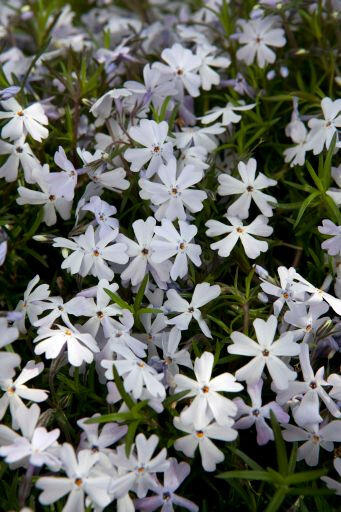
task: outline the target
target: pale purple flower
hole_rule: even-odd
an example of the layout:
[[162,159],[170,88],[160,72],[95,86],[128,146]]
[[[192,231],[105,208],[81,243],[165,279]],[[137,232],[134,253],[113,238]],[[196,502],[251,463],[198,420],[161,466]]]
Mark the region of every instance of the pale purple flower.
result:
[[262,405],[262,393],[263,381],[261,378],[257,383],[247,386],[247,390],[251,400],[251,406],[246,404],[243,399],[239,398],[234,399],[234,403],[238,406],[238,410],[234,427],[236,429],[248,429],[253,425],[255,425],[257,433],[257,443],[260,445],[266,445],[270,440],[274,440],[274,435],[271,427],[267,424],[266,420],[269,420],[271,411],[275,414],[277,420],[281,423],[288,423],[290,418],[288,414],[274,401],[270,402],[265,405]]
[[169,461],[170,465],[164,472],[163,486],[158,481],[153,489],[156,494],[155,495],[135,500],[134,504],[136,509],[145,512],[153,512],[161,507],[160,512],[173,512],[174,510],[173,505],[182,507],[192,512],[199,512],[199,507],[191,501],[174,493],[190,473],[190,466],[185,462],[178,463],[175,458],[170,458]]

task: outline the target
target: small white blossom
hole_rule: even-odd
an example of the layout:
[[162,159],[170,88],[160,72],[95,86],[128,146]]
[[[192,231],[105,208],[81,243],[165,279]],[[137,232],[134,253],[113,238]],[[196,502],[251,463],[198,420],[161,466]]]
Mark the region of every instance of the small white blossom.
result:
[[43,126],[48,124],[48,119],[41,104],[39,103],[34,103],[25,109],[13,98],[1,102],[1,106],[6,110],[0,112],[0,119],[11,119],[2,129],[1,134],[3,138],[8,138],[14,141],[28,134],[30,134],[32,138],[39,142],[48,137],[48,129]]
[[207,197],[206,192],[191,188],[196,184],[202,180],[202,171],[197,169],[191,165],[186,166],[177,174],[177,165],[174,157],[165,165],[160,165],[158,172],[158,177],[161,182],[153,182],[143,178],[138,181],[141,188],[140,195],[142,199],[150,199],[152,203],[158,207],[155,213],[155,219],[160,220],[166,218],[172,221],[176,219],[186,220],[186,216],[185,207],[190,213],[195,213],[202,210],[203,206],[203,202]]
[[172,313],[179,313],[179,315],[168,319],[167,324],[174,325],[180,330],[187,330],[190,323],[193,317],[197,321],[202,332],[208,337],[212,337],[211,333],[201,313],[200,308],[219,296],[221,292],[220,287],[217,285],[210,286],[210,283],[199,283],[195,288],[190,302],[181,297],[176,290],[172,289],[167,291],[167,300],[164,305],[165,310]]
[[252,198],[259,209],[264,216],[271,217],[273,214],[271,203],[277,204],[277,200],[272,196],[263,193],[261,190],[270,186],[274,186],[278,183],[259,172],[256,178],[257,161],[252,158],[245,163],[240,161],[238,165],[238,170],[242,180],[241,181],[227,174],[219,174],[218,179],[219,183],[218,192],[221,196],[240,194],[240,196],[228,209],[228,215],[238,217],[245,220],[249,215],[249,210]]
[[293,341],[293,334],[289,332],[284,333],[278,340],[274,341],[277,325],[277,319],[272,314],[267,321],[257,318],[253,323],[258,343],[257,343],[243,333],[235,331],[231,335],[233,344],[228,346],[228,353],[252,357],[251,361],[237,370],[236,375],[237,380],[244,380],[249,384],[253,384],[259,381],[266,365],[273,381],[277,388],[281,390],[286,389],[291,381],[295,380],[297,374],[289,368],[280,358],[283,356],[294,356],[300,354],[300,347],[297,343]]
[[208,220],[205,225],[208,229],[205,234],[209,237],[214,237],[228,233],[230,234],[219,241],[210,245],[211,249],[217,250],[220,257],[228,257],[239,239],[243,246],[246,254],[249,258],[254,259],[258,257],[261,252],[267,252],[269,243],[255,239],[253,235],[266,237],[271,235],[273,231],[272,227],[267,225],[268,221],[267,217],[260,215],[249,225],[243,225],[242,221],[238,218],[229,216],[226,213],[225,216],[231,225],[224,224],[215,220]]

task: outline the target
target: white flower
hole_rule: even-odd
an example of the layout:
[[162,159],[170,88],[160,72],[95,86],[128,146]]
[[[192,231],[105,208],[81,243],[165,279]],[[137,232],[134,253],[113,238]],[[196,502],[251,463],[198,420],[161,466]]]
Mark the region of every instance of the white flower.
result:
[[184,423],[180,417],[176,417],[173,421],[176,428],[189,434],[175,440],[174,449],[181,451],[188,457],[193,458],[197,447],[199,447],[203,469],[208,472],[215,471],[216,465],[224,460],[224,453],[215,446],[211,439],[219,440],[227,442],[234,441],[238,435],[237,431],[232,428],[230,424],[219,425],[216,421],[211,423],[211,419],[203,423],[200,428],[195,428],[193,424]]
[[330,397],[334,398],[339,401],[341,401],[341,375],[337,374],[332,374],[328,377],[327,381],[330,386],[333,386],[333,388],[329,393]]
[[60,172],[54,172],[49,174],[47,180],[50,187],[54,192],[54,194],[67,200],[72,201],[74,197],[74,191],[77,184],[77,173],[72,163],[67,158],[64,150],[60,145],[56,154],[55,152],[54,159],[55,163],[64,171]]
[[293,335],[290,331],[285,333],[274,343],[274,339],[277,327],[277,321],[276,317],[272,315],[266,321],[257,318],[253,323],[258,343],[257,343],[244,334],[236,331],[231,334],[233,344],[228,346],[228,353],[252,357],[254,358],[244,366],[237,370],[236,375],[237,380],[245,380],[249,384],[253,384],[259,381],[266,365],[274,383],[278,389],[282,390],[287,388],[290,381],[295,380],[297,374],[289,368],[280,358],[282,356],[294,356],[300,354],[300,347],[297,343],[293,341]]
[[309,120],[308,125],[311,130],[308,135],[307,143],[308,149],[313,150],[314,156],[322,152],[324,145],[328,150],[335,133],[336,135],[339,127],[341,129],[341,115],[337,115],[341,112],[341,98],[334,101],[327,97],[324,97],[321,102],[321,107],[324,117],[322,120],[315,118]]
[[89,450],[80,450],[76,456],[73,448],[70,444],[64,443],[59,451],[59,456],[62,462],[63,469],[66,473],[67,477],[40,477],[36,483],[36,487],[43,491],[39,497],[39,502],[43,505],[50,505],[64,496],[69,494],[67,501],[64,507],[64,511],[75,512],[79,512],[84,511],[84,497],[89,496],[94,505],[103,509],[110,503],[111,499],[107,492],[107,489],[110,481],[110,477],[97,469],[96,466],[100,455]]
[[19,337],[19,331],[17,327],[13,326],[9,327],[7,318],[1,318],[0,316],[0,348],[4,347],[8,345],[14,341]]
[[125,179],[126,175],[125,170],[121,167],[111,170],[107,170],[108,166],[107,162],[103,159],[108,157],[108,155],[98,149],[93,155],[88,151],[77,148],[77,152],[86,167],[84,169],[93,183],[88,185],[94,185],[97,192],[90,195],[100,195],[103,188],[105,188],[111,191],[120,192],[128,189],[130,185],[129,181]]
[[116,293],[119,287],[116,283],[109,284],[109,282],[105,279],[101,279],[96,288],[96,302],[92,297],[76,296],[66,304],[67,312],[78,317],[83,316],[90,317],[82,327],[82,331],[89,333],[94,337],[96,336],[101,325],[103,328],[104,335],[107,339],[111,335],[114,324],[112,317],[122,314],[121,308],[115,304],[109,304],[111,299],[105,291],[107,289],[114,293]]
[[261,252],[266,252],[268,249],[268,242],[257,240],[251,235],[262,236],[269,236],[273,233],[273,228],[267,225],[268,219],[267,217],[260,215],[249,225],[243,225],[242,221],[238,218],[229,216],[226,214],[224,215],[231,224],[231,226],[227,225],[215,220],[208,220],[205,225],[208,229],[205,234],[210,237],[215,237],[226,233],[230,234],[219,241],[212,244],[210,246],[213,250],[217,250],[220,257],[228,257],[239,239],[243,246],[246,254],[249,258],[254,259],[258,257]]
[[329,310],[329,306],[325,302],[312,304],[308,308],[305,304],[299,303],[289,302],[289,311],[285,312],[284,319],[288,324],[298,328],[291,331],[295,335],[295,340],[299,340],[303,338],[303,342],[308,343],[316,333],[319,328],[320,328],[329,317],[318,318]]
[[53,183],[49,183],[50,175],[48,165],[45,165],[41,167],[36,167],[32,171],[32,177],[39,186],[41,191],[32,190],[25,187],[18,187],[19,196],[16,201],[20,205],[32,204],[33,205],[43,205],[44,215],[43,220],[47,226],[53,226],[57,221],[56,210],[63,220],[68,220],[71,215],[72,200],[66,200],[63,196],[58,194]]
[[117,219],[111,217],[117,213],[117,209],[112,205],[103,200],[98,196],[92,196],[89,202],[85,204],[82,208],[82,210],[89,211],[93,213],[95,217],[95,222],[99,227],[99,237],[105,237],[111,230],[119,227],[119,223]]
[[9,464],[21,465],[25,466],[29,464],[36,467],[40,467],[45,464],[53,471],[57,471],[60,467],[61,463],[56,454],[56,449],[58,445],[56,442],[60,433],[59,429],[55,429],[49,432],[43,427],[36,427],[40,416],[40,407],[33,403],[30,408],[20,407],[17,413],[17,422],[23,436],[21,436],[4,425],[0,425],[0,456],[5,457],[5,461]]
[[169,96],[176,94],[176,90],[174,86],[172,77],[168,77],[164,74],[154,67],[151,67],[150,64],[146,64],[143,69],[143,77],[144,83],[133,81],[126,81],[124,84],[125,88],[132,92],[137,97],[140,102],[147,103],[152,102],[155,107],[160,108],[164,100]]
[[277,286],[274,282],[270,282],[267,277],[261,277],[262,282],[261,285],[262,290],[267,294],[274,296],[279,298],[273,304],[275,316],[278,316],[282,309],[285,303],[290,306],[294,301],[299,299],[301,294],[296,293],[294,287],[294,279],[296,272],[294,268],[292,267],[288,269],[281,265],[278,269],[278,273],[280,281],[280,286]]
[[139,498],[146,496],[147,492],[155,487],[155,474],[165,472],[169,466],[169,461],[166,459],[167,455],[167,451],[164,447],[157,455],[153,457],[154,453],[160,439],[155,435],[151,435],[148,439],[141,433],[136,436],[132,452],[129,457],[126,456],[125,449],[123,445],[118,446],[116,453],[111,456],[111,459],[118,468],[122,468],[126,472],[123,476],[112,479],[109,490],[119,496],[126,494],[129,490],[133,490]]
[[318,226],[319,233],[330,235],[335,235],[330,238],[322,243],[321,247],[328,252],[329,255],[334,256],[341,255],[341,226],[336,225],[331,221],[327,219],[322,221],[322,226]]
[[320,446],[329,452],[332,452],[334,447],[334,442],[341,442],[341,434],[340,421],[336,420],[321,426],[317,424],[308,426],[304,429],[290,424],[285,425],[282,435],[284,439],[289,442],[306,441],[298,448],[297,457],[297,461],[304,460],[308,466],[317,466],[319,459]]
[[160,165],[158,172],[158,176],[161,182],[154,182],[144,179],[139,179],[139,184],[141,188],[140,195],[142,199],[150,199],[152,203],[158,207],[155,214],[155,219],[160,220],[166,218],[172,221],[176,219],[186,220],[185,206],[192,214],[202,210],[203,206],[202,202],[208,197],[205,191],[192,189],[192,186],[201,181],[203,175],[201,170],[196,170],[195,166],[189,165],[185,166],[177,175],[177,167],[175,158],[173,158],[165,165]]
[[24,143],[24,136],[14,141],[13,144],[0,140],[0,155],[10,155],[6,161],[0,168],[0,178],[4,178],[8,183],[16,180],[18,176],[18,169],[20,164],[24,172],[25,181],[28,183],[34,183],[35,181],[32,176],[32,170],[36,167],[39,162],[33,153],[28,143]]
[[238,406],[238,411],[234,428],[237,429],[247,429],[254,425],[255,425],[257,433],[257,443],[260,445],[266,445],[270,440],[274,440],[274,435],[272,430],[268,425],[265,420],[270,418],[271,411],[273,412],[280,423],[288,423],[290,418],[288,414],[274,401],[262,406],[262,395],[261,397],[263,382],[261,378],[259,381],[252,385],[247,385],[247,390],[252,402],[251,406],[245,404],[244,400],[239,398],[234,399],[234,403]]
[[218,193],[223,196],[228,195],[241,194],[239,198],[228,208],[228,215],[238,217],[245,220],[249,215],[249,210],[252,198],[263,215],[269,217],[273,215],[272,207],[268,202],[277,204],[277,200],[272,196],[263,193],[261,190],[270,186],[275,186],[277,181],[267,178],[264,174],[260,173],[255,177],[257,165],[256,159],[251,158],[245,163],[240,161],[238,165],[238,170],[242,180],[241,181],[227,174],[220,174],[218,177],[219,184]]
[[25,407],[22,399],[37,402],[45,401],[48,397],[46,390],[28,388],[25,384],[28,381],[38,376],[43,371],[44,367],[43,363],[36,363],[33,361],[29,361],[15,380],[7,375],[0,376],[0,389],[2,390],[3,394],[0,400],[0,421],[4,416],[9,405],[11,414],[13,427],[17,429],[18,423],[18,418],[20,414],[20,409]]
[[245,45],[237,50],[237,58],[243,61],[248,65],[252,64],[256,56],[258,66],[262,68],[268,63],[274,63],[276,58],[275,52],[268,47],[282,47],[286,44],[286,40],[284,36],[284,30],[281,28],[274,28],[278,18],[274,16],[268,16],[263,18],[257,18],[249,20],[239,20],[239,24],[242,30],[243,31],[237,34],[239,43]]
[[202,124],[209,124],[215,121],[222,116],[221,124],[224,126],[228,126],[232,123],[237,123],[241,120],[242,116],[236,113],[236,111],[244,111],[252,109],[256,105],[254,104],[245,105],[241,103],[240,105],[235,105],[230,102],[228,102],[225,107],[219,107],[215,106],[210,110],[201,118]]
[[149,161],[146,173],[147,178],[153,176],[161,164],[168,162],[173,155],[173,146],[172,142],[166,142],[169,127],[166,121],[158,123],[152,120],[142,119],[138,126],[131,127],[128,132],[131,138],[143,146],[142,148],[130,148],[125,151],[124,158],[131,163],[131,171],[138,172]]
[[123,88],[119,89],[113,89],[109,91],[102,96],[94,103],[90,109],[94,116],[104,120],[111,116],[112,105],[113,99],[119,99],[131,96],[131,92]]
[[212,69],[212,67],[222,68],[226,68],[230,65],[231,61],[228,57],[219,57],[215,56],[216,50],[214,46],[207,45],[197,46],[196,55],[200,58],[201,62],[199,68],[199,72],[201,80],[201,83],[203,90],[208,91],[212,89],[212,85],[219,85],[220,81],[220,76],[217,72]]
[[286,403],[295,396],[302,396],[299,405],[294,408],[293,413],[295,421],[298,425],[305,426],[321,422],[322,418],[319,413],[319,399],[321,399],[331,414],[337,418],[341,417],[341,413],[338,407],[323,388],[323,386],[330,386],[329,382],[324,380],[324,367],[320,368],[315,375],[311,366],[309,354],[309,346],[306,344],[301,344],[300,364],[304,380],[304,382],[297,381],[289,383],[288,388],[278,393],[277,400],[282,405]]
[[13,141],[25,136],[29,133],[33,138],[39,142],[48,137],[48,129],[43,126],[48,124],[48,120],[40,103],[34,103],[25,109],[13,98],[1,102],[1,106],[7,111],[0,111],[0,119],[11,119],[2,129],[1,134],[3,138],[8,138]]
[[174,381],[176,385],[175,392],[190,391],[184,398],[195,397],[190,406],[183,410],[181,414],[181,421],[187,424],[192,423],[196,428],[200,428],[213,417],[219,425],[231,425],[231,417],[235,416],[237,412],[237,406],[229,399],[219,394],[219,392],[236,392],[242,390],[243,386],[235,381],[235,377],[226,372],[211,379],[214,361],[214,355],[208,352],[204,352],[200,358],[196,358],[194,365],[194,372],[197,380],[191,379],[184,375],[179,374],[174,376]]
[[25,320],[26,316],[28,316],[29,322],[33,325],[38,320],[38,316],[41,315],[44,310],[47,309],[49,304],[45,302],[48,298],[50,294],[49,286],[46,284],[42,284],[36,287],[40,279],[39,275],[36,275],[28,284],[22,301],[21,299],[16,307],[15,311],[22,313],[21,319],[16,321],[15,324],[21,333],[26,333]]
[[326,292],[322,289],[316,287],[310,283],[294,270],[294,282],[293,289],[298,293],[306,292],[312,295],[310,297],[306,302],[307,304],[318,303],[324,300],[328,303],[333,310],[339,315],[341,315],[341,300],[334,297]]
[[298,165],[303,166],[305,162],[306,153],[309,149],[307,142],[308,133],[306,128],[303,122],[297,120],[294,129],[291,129],[290,134],[291,139],[296,145],[292,147],[285,149],[283,153],[285,157],[285,162],[290,164],[291,167]]
[[[325,477],[321,477],[321,481],[322,479],[326,484],[328,488],[335,491],[336,495],[337,495],[341,496],[341,483],[329,477],[323,476]],[[340,457],[336,457],[333,462],[335,470],[336,470],[340,477],[341,475],[341,459]]]
[[123,310],[119,321],[112,320],[110,328],[110,333],[108,342],[108,346],[113,352],[119,351],[122,346],[127,347],[138,357],[146,357],[146,344],[141,342],[130,334],[132,328],[134,324],[134,318],[131,312],[127,310]]
[[170,272],[170,277],[175,281],[178,277],[183,278],[188,274],[188,268],[187,257],[196,267],[201,265],[200,255],[201,255],[201,248],[198,244],[190,243],[197,233],[197,227],[180,220],[179,223],[180,234],[175,228],[173,224],[167,219],[163,219],[161,226],[155,226],[154,231],[157,236],[152,240],[151,245],[152,252],[151,257],[152,261],[156,263],[161,263],[176,255],[175,259]]
[[6,379],[10,379],[15,375],[15,371],[14,368],[19,366],[20,364],[21,359],[19,355],[12,352],[6,352],[0,352],[0,373],[1,377],[4,381]]
[[[106,453],[106,449],[114,444],[126,434],[128,429],[127,425],[120,425],[116,423],[106,423],[100,431],[99,429],[100,425],[99,423],[87,424],[86,421],[90,418],[86,417],[77,421],[77,425],[83,430],[80,440],[80,449],[90,449],[94,451],[98,450],[100,454]],[[100,413],[95,413],[91,418],[96,418],[100,416]]]
[[173,289],[167,290],[167,300],[164,305],[165,310],[171,313],[180,313],[180,314],[167,320],[167,324],[174,325],[180,330],[187,330],[190,322],[193,318],[197,321],[202,332],[208,337],[212,337],[211,333],[201,313],[200,308],[216,298],[220,295],[221,291],[220,287],[217,285],[210,286],[210,284],[205,282],[196,285],[190,302],[181,297],[177,291]]
[[160,288],[165,288],[165,284],[169,279],[169,273],[171,265],[169,261],[155,262],[152,258],[153,253],[152,242],[156,220],[152,217],[148,217],[146,221],[139,219],[133,222],[132,226],[137,242],[130,239],[124,235],[119,234],[118,241],[123,242],[128,248],[127,254],[132,259],[125,270],[120,274],[123,281],[130,280],[133,286],[137,285],[142,282],[145,275],[150,271]]
[[114,276],[113,270],[108,266],[107,262],[111,262],[120,264],[124,264],[128,262],[127,247],[124,243],[113,243],[118,234],[118,229],[113,230],[101,239],[99,235],[99,230],[94,231],[93,226],[89,225],[86,230],[85,234],[76,237],[72,237],[74,241],[59,237],[54,238],[53,246],[71,249],[73,252],[65,258],[61,266],[64,269],[69,268],[72,275],[78,273],[83,276],[90,274],[99,279],[106,279],[110,282]]
[[182,127],[181,132],[177,132],[174,134],[176,141],[176,146],[181,149],[188,147],[199,146],[195,149],[195,153],[202,152],[202,156],[206,158],[206,154],[202,150],[203,147],[208,151],[213,151],[218,145],[218,141],[216,135],[224,133],[227,129],[219,124],[221,123],[216,123],[210,126],[199,127],[197,126]]
[[181,332],[174,326],[169,332],[165,332],[162,334],[161,341],[157,340],[155,344],[161,348],[162,348],[162,362],[166,376],[167,381],[170,385],[174,384],[173,376],[179,373],[179,365],[184,366],[193,370],[193,365],[191,360],[190,353],[184,348],[179,350],[179,344],[181,340]]
[[67,357],[70,364],[77,367],[81,366],[83,362],[91,363],[94,358],[94,353],[100,352],[98,346],[95,340],[91,334],[79,332],[75,327],[69,326],[67,327],[59,325],[54,325],[55,328],[41,327],[38,331],[38,336],[32,341],[37,344],[35,348],[35,353],[38,355],[44,354],[47,359],[55,359],[65,347],[67,351]]
[[163,373],[158,374],[156,370],[134,355],[134,353],[128,348],[124,346],[116,347],[117,354],[123,357],[122,359],[112,360],[101,360],[101,366],[106,369],[105,375],[107,379],[113,380],[113,366],[114,364],[120,376],[123,376],[124,382],[124,386],[127,392],[132,392],[133,397],[136,399],[140,398],[145,387],[150,392],[152,396],[163,400],[165,397],[165,389],[162,383],[160,382],[163,378]]
[[168,64],[166,65],[158,62],[153,65],[163,73],[173,76],[180,97],[182,97],[184,93],[184,88],[193,97],[199,96],[199,89],[201,82],[198,72],[201,62],[201,58],[179,44],[175,43],[171,48],[164,49],[161,54],[161,58]]

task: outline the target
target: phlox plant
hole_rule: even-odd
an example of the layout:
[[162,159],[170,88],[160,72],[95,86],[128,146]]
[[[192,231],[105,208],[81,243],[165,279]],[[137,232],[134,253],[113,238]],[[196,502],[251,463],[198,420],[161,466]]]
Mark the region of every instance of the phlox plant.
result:
[[340,0],[22,0],[0,1],[0,511],[102,512],[199,512],[335,512],[340,510],[341,482],[341,195]]

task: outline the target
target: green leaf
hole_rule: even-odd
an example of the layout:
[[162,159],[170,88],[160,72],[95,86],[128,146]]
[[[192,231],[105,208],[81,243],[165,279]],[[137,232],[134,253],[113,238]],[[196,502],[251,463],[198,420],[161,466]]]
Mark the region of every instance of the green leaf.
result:
[[149,278],[149,274],[147,273],[141,283],[135,298],[134,305],[134,310],[136,314],[139,310],[144,296],[145,291]]
[[168,397],[164,400],[163,405],[166,407],[173,403],[174,402],[178,401],[185,397],[190,391],[191,390],[185,390],[175,394]]
[[313,470],[309,471],[294,473],[296,474],[289,475],[285,478],[285,482],[288,484],[292,484],[301,483],[308,481],[314,480],[319,478],[322,476],[326,475],[328,471],[324,469],[316,469],[318,470]]
[[242,451],[236,448],[228,446],[231,452],[238,456],[249,466],[253,469],[256,470],[263,470],[262,466],[261,466]]
[[142,308],[138,311],[139,315],[146,314],[156,314],[163,313],[163,310],[155,308]]
[[104,291],[108,294],[111,299],[123,309],[127,309],[132,312],[133,311],[133,307],[130,305],[120,297],[120,296],[108,289],[104,288]]
[[286,494],[286,490],[283,488],[279,488],[274,495],[271,501],[265,510],[265,512],[274,512],[278,511],[281,505],[285,498]]
[[128,393],[126,391],[114,363],[113,364],[113,369],[114,381],[122,399],[123,399],[129,409],[131,409],[134,407],[135,403]]
[[324,186],[320,179],[309,162],[310,161],[306,161],[306,166],[310,175],[319,191],[323,193],[325,190]]
[[278,467],[279,471],[282,475],[288,475],[288,463],[287,454],[284,441],[282,435],[280,427],[275,415],[271,409],[270,411],[270,415],[272,427],[274,434],[277,458]]
[[129,425],[127,433],[125,437],[125,452],[127,457],[129,457],[132,445],[133,445],[134,440],[136,432],[137,429],[139,424],[139,420],[136,420]]
[[227,480],[231,478],[236,478],[240,479],[253,480],[266,481],[271,482],[272,478],[270,474],[266,471],[246,470],[241,471],[237,470],[235,471],[230,471],[218,474],[215,478],[223,479]]
[[121,413],[111,413],[97,417],[93,418],[90,418],[84,422],[87,424],[106,423],[110,422],[121,421],[127,422],[132,421],[136,421],[136,419],[135,415],[131,412],[123,412]]
[[305,211],[312,202],[316,197],[320,196],[320,192],[319,191],[315,191],[309,195],[302,203],[301,207],[298,213],[296,220],[294,224],[294,228],[296,228],[300,221]]
[[288,466],[288,473],[290,474],[294,472],[296,466],[297,458],[298,443],[294,441],[290,455]]

